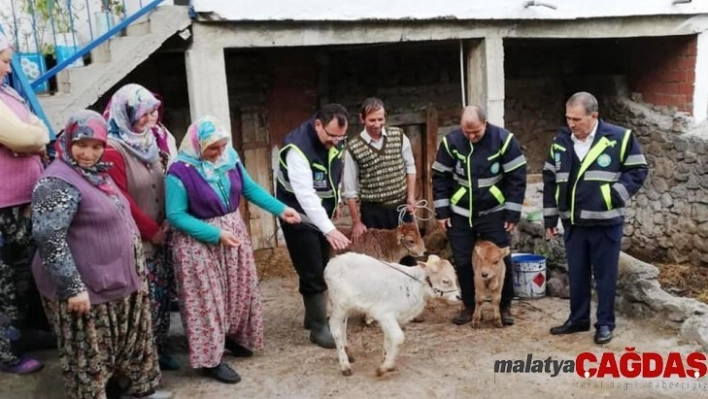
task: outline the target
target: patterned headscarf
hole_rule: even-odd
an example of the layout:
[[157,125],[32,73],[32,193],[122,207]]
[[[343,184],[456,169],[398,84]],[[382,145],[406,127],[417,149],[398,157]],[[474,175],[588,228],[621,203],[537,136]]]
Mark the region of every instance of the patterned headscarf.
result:
[[[206,116],[191,124],[179,148],[178,159],[187,163],[195,167],[199,172],[208,182],[213,183],[218,182],[220,177],[225,173],[235,168],[239,160],[237,153],[231,146],[231,133],[218,121],[214,117]],[[227,147],[220,157],[214,162],[204,160],[202,154],[206,148],[218,141],[227,139]]]
[[108,177],[107,170],[113,165],[109,163],[103,162],[99,159],[97,163],[90,167],[83,167],[72,157],[71,150],[71,146],[76,142],[83,139],[95,139],[100,141],[105,144],[107,142],[108,126],[104,118],[97,112],[90,110],[82,110],[73,114],[69,119],[64,129],[64,133],[56,140],[55,147],[57,155],[56,158],[68,164],[78,173],[99,189],[109,195],[118,198],[118,194],[114,187],[108,183]]
[[140,118],[154,110],[160,105],[160,101],[156,99],[150,91],[137,84],[128,84],[119,89],[111,98],[108,113],[109,133],[111,137],[125,144],[131,153],[144,163],[153,163],[158,159],[159,153],[155,139],[149,127],[146,124],[142,132],[133,132],[134,125]]

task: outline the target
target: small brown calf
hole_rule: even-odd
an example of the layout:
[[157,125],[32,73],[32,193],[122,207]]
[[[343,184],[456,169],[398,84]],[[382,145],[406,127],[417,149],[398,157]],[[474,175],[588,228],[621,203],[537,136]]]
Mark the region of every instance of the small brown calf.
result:
[[[398,263],[403,257],[409,255],[416,257],[424,256],[426,248],[417,226],[415,223],[403,223],[394,230],[380,229],[368,229],[359,239],[344,250],[332,254],[332,256],[348,252],[352,252],[365,254],[383,261]],[[351,239],[352,229],[341,228],[340,231],[346,236]]]
[[504,257],[510,254],[510,247],[500,248],[492,242],[482,240],[478,240],[475,245],[472,257],[472,263],[474,270],[475,298],[475,308],[472,323],[473,328],[478,327],[481,317],[481,308],[487,298],[491,296],[491,302],[493,306],[494,316],[494,323],[498,328],[503,326],[501,318],[500,308],[501,294],[506,272]]

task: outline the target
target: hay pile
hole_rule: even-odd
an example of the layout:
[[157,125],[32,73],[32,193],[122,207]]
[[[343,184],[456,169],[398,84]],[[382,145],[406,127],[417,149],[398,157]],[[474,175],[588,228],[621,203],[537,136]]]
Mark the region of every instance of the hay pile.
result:
[[263,280],[275,277],[287,277],[296,276],[296,273],[287,250],[285,247],[277,247],[270,249],[263,249],[254,251],[254,254],[259,280]]
[[669,289],[677,295],[694,298],[699,301],[708,304],[708,268],[687,265],[671,264],[656,264],[660,271],[659,280],[663,289]]

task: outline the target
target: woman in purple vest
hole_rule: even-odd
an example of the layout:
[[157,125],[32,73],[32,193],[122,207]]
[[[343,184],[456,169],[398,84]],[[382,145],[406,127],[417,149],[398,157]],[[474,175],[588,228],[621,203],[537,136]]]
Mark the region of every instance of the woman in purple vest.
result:
[[[0,33],[0,371],[21,374],[36,372],[42,368],[42,364],[34,358],[19,355],[17,342],[11,343],[22,336],[17,328],[25,328],[29,313],[27,307],[28,303],[36,303],[36,309],[31,313],[42,313],[39,297],[34,290],[29,266],[33,249],[31,241],[30,201],[33,187],[43,170],[42,154],[49,140],[47,129],[41,121],[31,112],[23,98],[3,81],[11,72],[11,62],[13,55],[13,49],[9,40]],[[27,337],[27,329],[21,334]]]
[[33,192],[32,205],[33,237],[39,248],[32,267],[39,291],[45,299],[45,307],[58,338],[61,366],[69,398],[104,398],[106,383],[113,374],[129,378],[132,397],[171,398],[170,392],[155,390],[160,380],[160,372],[152,335],[150,298],[140,235],[130,213],[129,203],[106,172],[110,165],[102,161],[107,141],[107,125],[101,114],[84,109],[71,117],[56,144],[57,157],[42,175]]
[[225,348],[236,357],[250,357],[253,350],[263,348],[263,325],[261,299],[257,286],[257,275],[252,248],[246,227],[239,211],[239,205],[242,194],[250,201],[288,223],[300,223],[299,214],[273,197],[250,178],[231,144],[230,132],[213,118],[205,117],[192,124],[181,144],[177,161],[170,167],[166,183],[166,196],[167,218],[176,231],[173,244],[175,273],[177,278],[181,315],[189,343],[190,365],[195,368],[201,368],[204,374],[224,383],[238,383],[241,377],[221,359]]

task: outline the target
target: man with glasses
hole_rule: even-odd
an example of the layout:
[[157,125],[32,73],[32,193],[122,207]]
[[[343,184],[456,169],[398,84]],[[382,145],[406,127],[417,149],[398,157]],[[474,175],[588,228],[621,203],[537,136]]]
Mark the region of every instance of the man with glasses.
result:
[[[395,229],[399,223],[399,206],[405,206],[407,211],[402,220],[408,223],[415,208],[416,167],[410,141],[400,128],[384,126],[386,122],[384,104],[379,98],[367,98],[361,106],[359,117],[364,129],[349,141],[345,157],[342,195],[349,208],[353,224],[352,240],[356,241],[368,228]],[[360,203],[357,210],[357,199]]]
[[304,327],[310,329],[310,341],[324,348],[336,348],[329,329],[326,311],[324,268],[330,257],[330,247],[339,250],[345,249],[350,243],[349,239],[336,229],[331,220],[334,216],[339,202],[339,186],[341,178],[343,142],[346,137],[348,113],[340,104],[326,104],[313,117],[290,132],[284,139],[284,145],[279,154],[279,168],[277,178],[276,197],[302,214],[302,223],[298,225],[281,225],[291,259],[299,276],[299,288],[305,307]]

